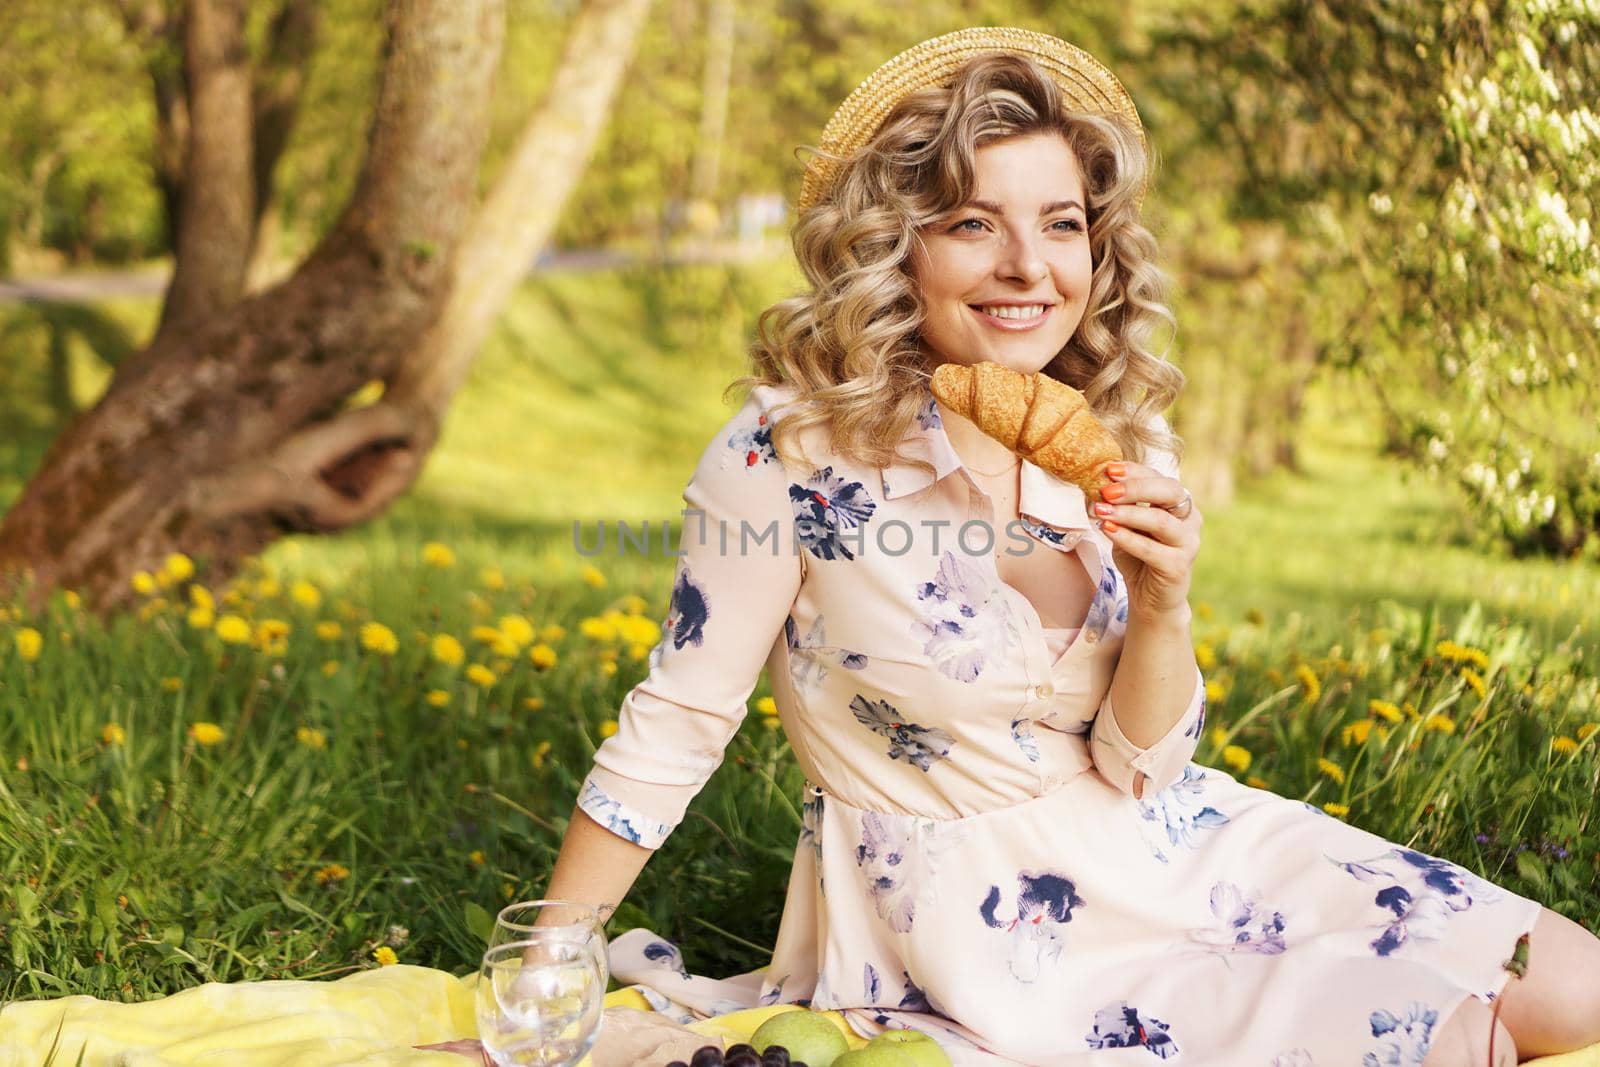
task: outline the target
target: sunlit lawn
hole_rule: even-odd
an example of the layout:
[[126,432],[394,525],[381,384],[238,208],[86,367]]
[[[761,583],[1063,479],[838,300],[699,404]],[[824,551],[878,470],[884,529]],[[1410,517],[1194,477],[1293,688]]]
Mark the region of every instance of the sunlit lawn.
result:
[[[369,965],[385,943],[400,960],[465,971],[480,948],[479,931],[499,902],[540,890],[587,763],[658,634],[673,570],[670,556],[579,557],[571,521],[678,519],[679,492],[709,434],[727,415],[717,393],[741,367],[739,346],[753,307],[784,294],[792,279],[776,268],[738,275],[740,305],[718,311],[717,295],[613,273],[548,277],[522,291],[451,415],[443,441],[415,494],[381,521],[339,539],[285,541],[212,605],[154,574],[145,609],[103,631],[59,599],[49,613],[0,623],[0,996],[81,993],[132,1000],[210,979],[330,975]],[[1375,456],[1373,428],[1361,413],[1330,408],[1349,389],[1314,391],[1304,474],[1277,476],[1226,508],[1208,509],[1195,592],[1197,650],[1214,696],[1200,759],[1415,847],[1446,856],[1593,925],[1600,916],[1600,830],[1596,829],[1595,636],[1578,625],[1600,591],[1595,567],[1486,558],[1447,542],[1454,524],[1445,492]],[[682,943],[690,969],[717,974],[758,967],[774,936],[796,831],[800,778],[761,704],[764,681],[726,762],[642,877],[612,930],[642,922]],[[643,292],[669,308],[701,308],[694,332],[664,332]]]

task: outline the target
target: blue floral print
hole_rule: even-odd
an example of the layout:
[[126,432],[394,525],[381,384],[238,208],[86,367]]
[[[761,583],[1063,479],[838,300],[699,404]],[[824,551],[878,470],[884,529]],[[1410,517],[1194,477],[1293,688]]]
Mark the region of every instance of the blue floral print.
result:
[[654,847],[671,834],[672,826],[652,821],[636,812],[628,810],[617,800],[607,794],[591,780],[586,780],[578,800],[578,806],[599,824],[633,843]]
[[728,439],[728,445],[737,452],[741,453],[744,466],[748,468],[769,462],[776,462],[779,458],[772,443],[771,434],[772,430],[768,415],[764,412],[757,416],[756,424],[736,430]]
[[924,640],[923,650],[942,674],[967,684],[976,681],[991,660],[1001,655],[1012,645],[1015,625],[1010,604],[982,567],[948,550],[943,553],[933,581],[919,583],[915,590],[921,611],[912,626],[913,633]]
[[758,999],[758,1005],[767,1006],[780,1003],[783,986],[788,980],[790,976],[786,975],[763,992]]
[[819,560],[856,559],[840,537],[839,530],[863,526],[871,517],[877,506],[861,482],[835,476],[831,464],[814,473],[804,485],[790,484],[788,492],[794,512],[796,537]]
[[934,1013],[935,1009],[932,1005],[926,993],[914,981],[908,971],[903,971],[904,994],[898,1004],[898,1009]]
[[1269,1067],[1315,1067],[1314,1059],[1305,1048],[1296,1048],[1281,1052],[1274,1056]]
[[1062,551],[1069,551],[1083,538],[1083,531],[1062,529],[1034,521],[1025,516],[1019,515],[1017,520],[1027,532],[1042,542]]
[[903,823],[869,812],[863,819],[861,840],[856,850],[856,858],[879,916],[896,932],[904,933],[911,930],[915,915],[915,888],[910,878],[910,835]]
[[809,845],[813,851],[818,882],[818,892],[825,894],[824,864],[822,854],[821,830],[824,806],[824,793],[819,789],[808,785],[803,799],[801,812],[802,822],[797,848]]
[[703,645],[705,626],[709,619],[710,612],[704,586],[691,576],[688,564],[684,562],[679,568],[671,597],[666,629],[675,649],[681,650],[686,644]]
[[850,670],[862,670],[868,666],[869,660],[865,654],[831,647],[826,644],[824,618],[818,615],[804,639],[799,636],[798,627],[792,615],[785,618],[785,639],[790,652],[790,674],[798,693],[805,693],[817,688],[826,680],[830,665],[837,665]]
[[[1198,847],[1199,832],[1222,826],[1229,822],[1228,816],[1210,805],[1203,804],[1206,772],[1192,762],[1185,766],[1182,777],[1167,788],[1148,798],[1137,801],[1143,821],[1156,825],[1161,831],[1167,846],[1191,849]],[[1163,863],[1169,863],[1169,857],[1161,844],[1146,837],[1154,856]]]
[[865,1004],[874,1004],[878,1003],[882,990],[882,984],[877,971],[870,962],[864,964],[863,985]]
[[645,957],[674,971],[686,981],[691,977],[686,969],[681,952],[677,946],[664,940],[655,940],[648,943],[642,950]]
[[1411,940],[1437,940],[1444,935],[1449,917],[1470,908],[1475,898],[1488,903],[1503,897],[1501,889],[1455,864],[1402,847],[1393,847],[1386,854],[1362,861],[1340,861],[1327,856],[1330,861],[1360,881],[1381,883],[1373,903],[1391,915],[1379,925],[1377,937],[1369,944],[1377,956],[1389,956]]
[[1031,729],[1032,720],[1026,717],[1020,717],[1013,720],[1011,724],[1011,732],[1012,740],[1029,760],[1034,763],[1039,763],[1041,755]]
[[1221,956],[1238,953],[1274,955],[1284,952],[1287,946],[1284,934],[1286,924],[1283,914],[1276,910],[1269,912],[1261,904],[1259,891],[1248,893],[1233,883],[1219,881],[1212,886],[1209,899],[1211,911],[1218,921],[1214,926],[1192,929],[1188,934],[1191,941]]
[[1012,934],[1012,943],[1006,953],[1012,975],[1020,981],[1029,982],[1036,980],[1044,964],[1058,962],[1064,944],[1065,926],[1073,917],[1072,908],[1085,906],[1084,900],[1077,895],[1073,882],[1063,874],[1053,871],[1023,872],[1018,873],[1018,888],[1014,918],[1004,919],[996,914],[1002,896],[999,886],[992,886],[979,908],[980,915],[989,927]]
[[1377,1048],[1364,1054],[1361,1067],[1420,1067],[1430,1046],[1433,1028],[1438,1018],[1438,1012],[1423,1002],[1413,1001],[1406,1006],[1404,1017],[1387,1010],[1372,1011],[1369,1019],[1373,1037],[1379,1039]]
[[907,722],[898,710],[886,700],[871,700],[857,693],[849,706],[859,723],[891,741],[887,754],[890,759],[903,759],[924,772],[928,772],[933,763],[947,757],[955,741],[949,734],[940,729]]
[[1125,1001],[1118,1001],[1096,1011],[1092,1030],[1085,1039],[1089,1047],[1095,1049],[1143,1047],[1161,1059],[1171,1058],[1180,1051],[1168,1031],[1170,1026],[1160,1019],[1145,1015]]
[[1191,727],[1185,730],[1183,736],[1197,740],[1201,737],[1206,717],[1207,696],[1202,682],[1199,701],[1199,705],[1197,717]]
[[1094,598],[1088,610],[1083,628],[1084,632],[1095,632],[1097,640],[1104,637],[1113,622],[1125,623],[1127,619],[1128,601],[1122,577],[1115,567],[1107,566],[1102,569],[1101,578]]

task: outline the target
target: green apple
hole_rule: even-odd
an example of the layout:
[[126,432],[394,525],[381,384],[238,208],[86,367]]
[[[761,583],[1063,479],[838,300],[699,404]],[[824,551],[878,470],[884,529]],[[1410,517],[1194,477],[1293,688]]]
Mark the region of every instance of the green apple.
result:
[[788,1051],[792,1061],[802,1061],[811,1067],[833,1067],[848,1051],[848,1042],[839,1028],[823,1014],[804,1009],[775,1014],[759,1026],[748,1041],[759,1053],[774,1045],[781,1045]]
[[916,1067],[915,1063],[899,1046],[888,1043],[869,1042],[865,1047],[846,1053],[833,1062],[833,1067]]
[[892,1047],[911,1060],[916,1067],[952,1067],[952,1062],[937,1041],[924,1032],[910,1029],[896,1029],[883,1031],[869,1042],[868,1047],[883,1045]]

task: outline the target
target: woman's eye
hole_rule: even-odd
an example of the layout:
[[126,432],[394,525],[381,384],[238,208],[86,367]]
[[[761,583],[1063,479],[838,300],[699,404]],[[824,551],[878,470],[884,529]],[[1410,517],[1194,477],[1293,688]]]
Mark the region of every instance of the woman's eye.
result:
[[952,231],[961,231],[970,223],[981,224],[982,220],[975,218],[969,218],[954,224],[951,228]]
[[1081,223],[1075,219],[1063,219],[1056,222],[1053,226],[1061,226],[1065,225],[1069,231],[1081,231],[1083,228]]

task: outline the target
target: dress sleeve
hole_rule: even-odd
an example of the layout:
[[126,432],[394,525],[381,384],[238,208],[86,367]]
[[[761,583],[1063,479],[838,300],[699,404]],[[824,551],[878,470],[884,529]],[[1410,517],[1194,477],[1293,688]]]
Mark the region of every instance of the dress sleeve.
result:
[[[1178,780],[1184,768],[1193,757],[1203,733],[1206,708],[1205,680],[1197,662],[1187,708],[1167,733],[1147,747],[1141,748],[1130,741],[1119,727],[1112,709],[1109,688],[1098,709],[1092,727],[1090,751],[1098,771],[1118,789],[1145,800]],[[1177,463],[1172,453],[1162,450],[1147,459],[1148,464],[1163,474],[1181,480]],[[1158,415],[1155,424],[1162,430],[1169,429],[1166,420]],[[1147,780],[1139,786],[1141,773]]]
[[621,701],[617,731],[600,746],[578,796],[578,807],[617,835],[650,849],[658,848],[681,821],[689,804],[719,765],[747,710],[747,703],[798,593],[801,577],[785,468],[771,446],[769,419],[754,394],[708,444],[682,494],[685,505],[672,593],[661,639],[650,654],[648,674]]

